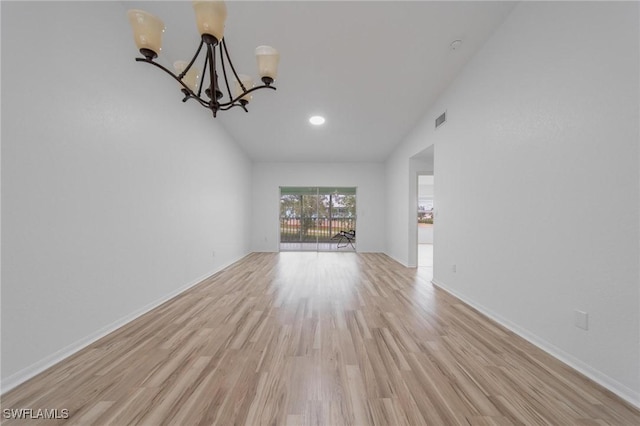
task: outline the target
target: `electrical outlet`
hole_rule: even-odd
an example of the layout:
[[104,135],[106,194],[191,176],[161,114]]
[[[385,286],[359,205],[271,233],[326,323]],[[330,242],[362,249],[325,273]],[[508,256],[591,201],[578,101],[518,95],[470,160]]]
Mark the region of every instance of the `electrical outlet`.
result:
[[588,313],[583,311],[575,310],[574,313],[574,320],[575,326],[584,330],[588,330]]
[[216,252],[214,251],[212,251],[212,257],[215,258],[216,254]]
[[454,273],[458,272],[457,271],[457,265],[455,264],[454,263],[451,267],[451,271]]

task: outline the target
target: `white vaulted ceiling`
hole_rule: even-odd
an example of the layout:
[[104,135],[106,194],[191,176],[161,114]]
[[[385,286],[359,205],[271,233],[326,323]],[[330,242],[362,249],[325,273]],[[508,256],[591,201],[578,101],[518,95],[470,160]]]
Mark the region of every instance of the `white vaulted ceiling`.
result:
[[[255,161],[383,161],[408,132],[414,127],[430,106],[512,10],[514,2],[403,1],[229,1],[225,35],[230,54],[238,72],[257,77],[254,48],[262,44],[272,45],[279,50],[281,57],[275,92],[267,90],[255,92],[247,114],[238,108],[222,113],[216,118]],[[199,41],[191,2],[137,2],[123,2],[124,8],[143,8],[164,20],[166,28],[160,62],[167,66],[177,59],[190,59]],[[308,117],[315,114],[325,115],[327,124],[319,127],[309,125]],[[209,112],[202,108],[202,120],[214,120]],[[455,40],[462,40],[462,45],[454,51],[449,46]],[[158,72],[150,68],[140,66],[140,72]],[[179,95],[166,102],[179,102]]]

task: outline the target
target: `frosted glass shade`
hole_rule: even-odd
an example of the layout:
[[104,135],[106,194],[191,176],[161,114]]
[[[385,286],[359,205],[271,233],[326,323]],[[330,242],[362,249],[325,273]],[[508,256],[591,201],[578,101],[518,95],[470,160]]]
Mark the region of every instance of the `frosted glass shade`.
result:
[[147,49],[155,53],[156,57],[160,53],[162,46],[162,35],[165,29],[163,21],[151,14],[142,10],[132,9],[127,12],[128,17],[133,30],[135,43],[139,50]]
[[193,6],[195,13],[198,30],[201,35],[208,34],[213,36],[220,42],[224,36],[224,27],[227,14],[227,10],[225,2],[220,0],[210,0],[208,1],[193,1]]
[[270,46],[258,46],[255,51],[256,57],[257,57],[258,71],[260,77],[268,77],[274,80],[276,79],[279,60],[280,55],[276,49]]
[[[247,91],[254,87],[252,78],[247,75],[239,74],[238,76]],[[234,97],[238,97],[244,92],[241,86],[237,80],[235,80],[235,92]],[[252,94],[248,94],[240,98],[249,102],[252,98]]]
[[[196,67],[192,66],[182,79],[183,83],[190,89],[194,92],[198,90],[200,75],[200,71]],[[173,63],[177,74],[181,73],[185,70],[189,62],[180,60]]]

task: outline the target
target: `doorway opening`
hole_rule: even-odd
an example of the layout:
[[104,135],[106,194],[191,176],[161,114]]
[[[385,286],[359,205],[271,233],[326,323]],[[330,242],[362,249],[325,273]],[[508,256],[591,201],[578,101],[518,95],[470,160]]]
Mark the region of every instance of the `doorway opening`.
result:
[[417,216],[418,238],[417,236],[418,243],[417,266],[420,268],[429,268],[433,271],[433,244],[434,240],[433,236],[434,216],[434,175],[418,175],[418,209]]
[[[279,219],[280,233],[280,251],[356,251],[356,187],[280,187],[280,215]],[[341,233],[348,233],[347,239]]]

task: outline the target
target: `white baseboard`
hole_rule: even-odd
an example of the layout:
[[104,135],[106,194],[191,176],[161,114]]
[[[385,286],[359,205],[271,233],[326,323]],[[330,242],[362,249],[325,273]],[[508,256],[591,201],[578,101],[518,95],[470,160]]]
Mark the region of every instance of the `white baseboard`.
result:
[[246,254],[217,267],[213,270],[160,298],[98,330],[85,337],[80,339],[27,367],[13,374],[2,380],[0,391],[2,395],[7,392],[56,364],[123,326],[166,302],[184,292],[243,258],[248,254]]
[[453,290],[449,288],[444,284],[434,279],[432,282],[434,285],[482,313],[484,315],[518,335],[526,340],[579,372],[595,382],[609,390],[637,408],[640,408],[640,395],[636,392],[607,375],[585,363],[516,324],[479,304],[474,302]]
[[382,252],[396,262],[407,268],[412,268],[407,263],[397,258],[389,253],[385,251],[386,252]]

